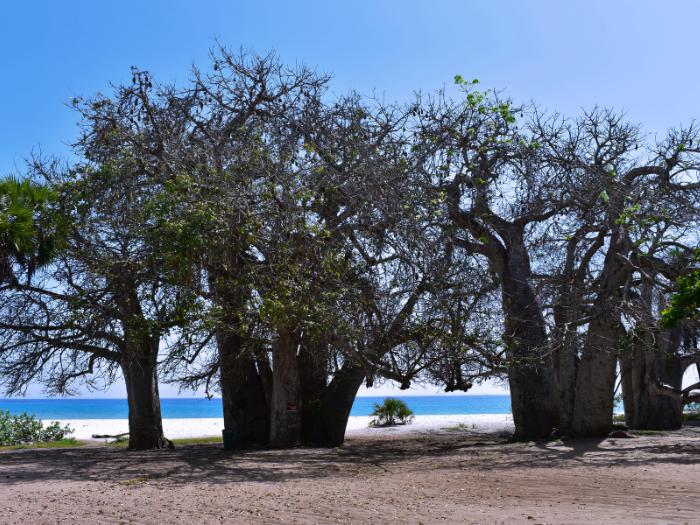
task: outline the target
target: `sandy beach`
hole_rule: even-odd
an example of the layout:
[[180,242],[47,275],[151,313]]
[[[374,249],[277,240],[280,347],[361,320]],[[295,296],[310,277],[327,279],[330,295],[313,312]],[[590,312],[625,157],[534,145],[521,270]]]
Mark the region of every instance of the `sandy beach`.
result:
[[103,523],[301,524],[324,523],[424,523],[527,523],[538,524],[583,523],[697,523],[697,500],[700,495],[700,432],[693,428],[663,434],[641,435],[635,438],[524,443],[510,443],[501,436],[457,425],[438,432],[377,433],[370,436],[350,436],[343,447],[324,449],[253,450],[226,452],[217,444],[180,446],[173,450],[134,452],[95,443],[79,449],[31,449],[0,452],[0,522],[10,524]]
[[[418,434],[462,427],[473,431],[490,433],[509,432],[513,430],[512,416],[508,414],[474,414],[470,415],[417,415],[411,424],[388,428],[369,428],[370,417],[353,416],[348,419],[347,437],[367,437],[387,435],[401,435]],[[223,428],[223,418],[205,418],[201,419],[163,419],[165,435],[170,439],[220,436]],[[71,419],[59,421],[62,426],[69,425],[74,431],[73,437],[80,440],[89,440],[94,435],[115,435],[128,432],[128,419]]]

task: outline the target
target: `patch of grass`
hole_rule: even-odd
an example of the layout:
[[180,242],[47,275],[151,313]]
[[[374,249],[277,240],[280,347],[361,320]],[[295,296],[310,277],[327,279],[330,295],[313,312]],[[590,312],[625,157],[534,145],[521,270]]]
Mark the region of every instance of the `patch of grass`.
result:
[[173,439],[172,441],[175,447],[180,446],[202,444],[222,444],[223,442],[221,436],[212,436],[208,437],[188,438]]
[[64,448],[70,448],[81,447],[86,444],[76,439],[70,438],[49,442],[41,442],[25,444],[12,445],[4,446],[0,446],[0,451],[27,449],[41,449]]
[[[216,436],[211,436],[209,437],[181,438],[171,440],[175,447],[182,446],[204,444],[223,444],[222,437]],[[116,441],[106,443],[107,446],[120,447],[128,447],[128,439],[121,439]]]
[[631,430],[630,433],[634,435],[665,435],[668,433],[664,431],[652,430]]

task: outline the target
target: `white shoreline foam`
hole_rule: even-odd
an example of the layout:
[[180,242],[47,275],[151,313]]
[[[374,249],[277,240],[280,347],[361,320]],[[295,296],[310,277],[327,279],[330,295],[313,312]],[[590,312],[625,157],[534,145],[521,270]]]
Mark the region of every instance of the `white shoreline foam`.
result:
[[[453,429],[459,427],[478,432],[492,432],[513,431],[512,414],[461,414],[459,415],[417,415],[411,424],[387,428],[369,428],[369,423],[372,418],[367,416],[352,416],[349,419],[346,433],[346,437],[361,437],[379,435],[416,434]],[[219,436],[223,427],[223,418],[202,418],[198,419],[163,419],[164,434],[170,439]],[[128,432],[128,419],[70,419],[58,421],[62,426],[68,424],[74,431],[73,437],[80,440],[92,439],[92,435],[115,435]]]

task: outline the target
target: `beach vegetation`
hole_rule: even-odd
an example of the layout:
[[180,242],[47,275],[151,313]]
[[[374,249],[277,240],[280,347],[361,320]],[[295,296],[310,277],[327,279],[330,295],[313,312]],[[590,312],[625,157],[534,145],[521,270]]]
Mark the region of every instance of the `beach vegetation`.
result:
[[14,415],[7,411],[0,410],[0,446],[5,446],[28,445],[39,443],[53,443],[63,441],[73,432],[68,425],[62,427],[57,421],[46,425],[39,419],[32,415],[24,413],[18,415]]
[[382,404],[375,403],[371,415],[374,419],[370,420],[370,426],[380,427],[381,426],[391,426],[408,424],[412,422],[414,418],[414,413],[403,400],[395,398],[385,398]]
[[[174,447],[205,444],[222,444],[222,438],[218,436],[212,436],[210,437],[179,438],[172,439],[171,441]],[[106,443],[110,446],[121,447],[128,447],[128,437],[123,439],[119,439]]]
[[43,449],[66,448],[79,448],[85,446],[85,442],[70,438],[60,440],[47,442],[40,442],[26,443],[15,445],[8,445],[6,446],[0,445],[0,451],[5,451],[29,449]]

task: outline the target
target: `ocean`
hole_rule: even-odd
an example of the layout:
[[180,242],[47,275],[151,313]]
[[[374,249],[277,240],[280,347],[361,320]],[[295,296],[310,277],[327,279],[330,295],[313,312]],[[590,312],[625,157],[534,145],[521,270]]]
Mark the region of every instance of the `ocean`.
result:
[[[13,399],[0,399],[0,410],[8,410],[13,414],[28,413],[45,420],[66,419],[126,419],[128,415],[127,399],[94,399],[70,398],[36,399],[15,398]],[[418,415],[488,414],[511,413],[510,399],[509,395],[453,395],[451,396],[392,396],[403,400]],[[168,419],[181,418],[215,418],[222,417],[221,398],[165,398],[161,400],[162,417]],[[375,397],[356,397],[351,413],[352,416],[369,416],[375,403],[381,403],[385,396]]]

